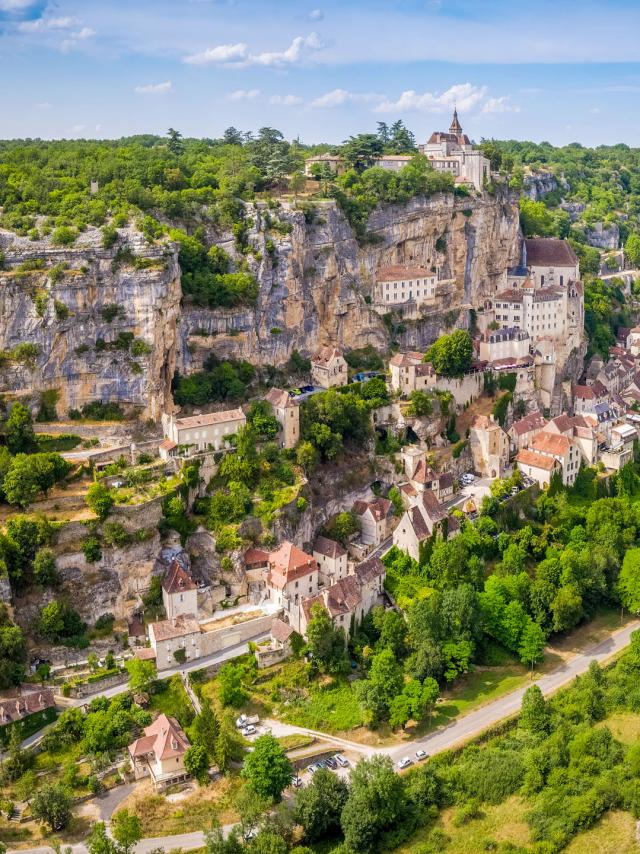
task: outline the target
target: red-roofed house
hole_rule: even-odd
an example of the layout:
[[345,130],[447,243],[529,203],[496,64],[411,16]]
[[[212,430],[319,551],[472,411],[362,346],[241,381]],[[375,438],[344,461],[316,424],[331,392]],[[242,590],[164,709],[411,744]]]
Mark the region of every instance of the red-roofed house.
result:
[[173,560],[162,582],[162,597],[167,619],[172,620],[180,615],[194,615],[198,614],[197,595],[197,589],[196,585],[177,560]]
[[136,780],[150,775],[156,789],[161,789],[190,777],[184,766],[184,756],[190,745],[185,733],[174,718],[161,714],[152,724],[144,729],[144,735],[129,745],[128,749]]
[[547,423],[542,413],[538,409],[534,412],[530,413],[519,420],[514,422],[509,431],[509,435],[513,446],[517,451],[528,448],[531,441],[538,433],[545,429]]
[[[198,451],[204,451],[210,448],[218,450],[242,427],[246,426],[246,418],[241,408],[179,418],[174,415],[163,414],[162,423],[165,437],[178,446],[189,446]],[[176,448],[171,448],[172,454]]]
[[296,630],[300,632],[300,609],[302,600],[317,593],[320,573],[317,561],[290,542],[283,542],[276,551],[270,554],[268,571],[266,577],[266,589],[268,598],[276,605],[282,607],[289,622]]
[[562,466],[562,480],[565,485],[571,485],[575,482],[581,463],[581,454],[577,443],[569,436],[548,431],[542,431],[531,442],[530,449],[535,452],[557,460]]
[[523,449],[518,454],[516,458],[517,465],[522,474],[538,482],[541,488],[547,488],[554,473],[562,471],[562,467],[559,461],[553,457],[528,449]]

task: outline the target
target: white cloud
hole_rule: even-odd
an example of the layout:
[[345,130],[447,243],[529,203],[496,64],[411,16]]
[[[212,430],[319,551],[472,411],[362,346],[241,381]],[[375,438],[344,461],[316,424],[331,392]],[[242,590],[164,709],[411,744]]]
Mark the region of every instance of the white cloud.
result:
[[183,62],[195,65],[205,65],[214,64],[238,68],[253,66],[274,67],[281,67],[294,64],[302,61],[324,47],[320,37],[313,31],[307,37],[297,36],[286,49],[282,51],[263,52],[256,54],[250,53],[246,44],[240,43],[220,45],[185,57]]
[[44,101],[46,102],[40,102],[35,104],[35,107],[38,109],[48,110],[52,108],[52,104],[49,102]]
[[97,32],[89,27],[83,27],[81,30],[71,33],[70,38],[77,40],[84,40],[93,37]]
[[69,134],[72,135],[78,135],[84,131],[86,126],[83,124],[76,124],[69,130]]
[[88,27],[84,27],[78,31],[70,32],[60,45],[60,49],[63,53],[67,53],[77,47],[80,43],[89,39],[96,35],[96,31]]
[[36,33],[48,31],[63,30],[67,30],[78,24],[77,19],[70,17],[60,17],[56,18],[41,18],[34,20],[21,22],[18,26],[19,32],[32,33]]
[[34,5],[34,0],[0,0],[0,11],[12,12],[15,11],[22,11],[27,9]]
[[511,104],[509,96],[503,96],[490,98],[483,104],[482,111],[483,114],[492,114],[513,112],[515,113],[520,112],[520,107],[515,105]]
[[483,101],[487,94],[487,86],[478,87],[468,83],[454,85],[441,93],[425,92],[420,94],[413,90],[405,90],[396,101],[385,100],[375,108],[377,112],[396,112],[415,111],[433,113],[447,112],[455,105],[460,109],[466,111],[471,109]]
[[172,81],[165,81],[160,83],[154,84],[139,85],[134,88],[134,93],[145,95],[162,95],[170,93],[172,90]]
[[316,108],[330,108],[339,107],[351,103],[373,103],[385,100],[385,96],[380,94],[372,93],[354,93],[344,89],[337,88],[316,98],[311,102],[310,106]]
[[253,100],[257,99],[260,95],[260,89],[254,89],[248,90],[240,89],[232,92],[227,96],[229,100],[234,101],[249,100]]
[[322,20],[324,17],[324,12],[320,9],[316,8],[311,11],[308,16],[310,20]]
[[270,103],[276,105],[280,105],[288,107],[297,105],[302,103],[302,98],[291,94],[283,95],[279,95],[277,94],[270,97],[269,100]]
[[246,58],[248,51],[247,45],[243,43],[237,43],[233,44],[224,44],[213,48],[209,48],[201,52],[190,55],[184,58],[185,63],[197,65],[220,64],[225,64],[242,61]]

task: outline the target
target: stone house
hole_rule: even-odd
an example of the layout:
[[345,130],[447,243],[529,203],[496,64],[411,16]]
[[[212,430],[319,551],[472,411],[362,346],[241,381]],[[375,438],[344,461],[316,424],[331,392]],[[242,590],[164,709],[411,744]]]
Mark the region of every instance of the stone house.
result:
[[197,592],[197,586],[177,560],[173,560],[162,582],[162,597],[167,619],[172,620],[180,615],[190,615],[194,616],[198,613]]
[[567,437],[575,442],[586,465],[593,466],[599,461],[599,446],[604,437],[600,434],[598,421],[595,415],[589,414],[570,416],[564,413],[550,420],[545,430],[550,433],[556,433]]
[[149,624],[148,629],[151,646],[155,653],[157,670],[160,671],[176,665],[178,660],[174,654],[179,650],[184,650],[184,659],[188,661],[201,657],[201,628],[194,614],[181,614],[171,619],[163,620]]
[[197,451],[204,451],[209,449],[220,450],[228,439],[237,433],[240,428],[246,426],[246,418],[241,408],[192,416],[181,418],[177,418],[173,415],[162,414],[162,423],[165,437],[179,446],[189,446]]
[[627,464],[633,461],[634,451],[634,443],[638,437],[638,433],[635,427],[625,423],[620,423],[611,428],[610,435],[610,441],[608,447],[600,452],[600,459],[607,468],[616,471],[618,471]]
[[299,422],[300,416],[299,403],[284,390],[271,388],[265,397],[266,401],[271,405],[274,415],[280,426],[280,443],[283,448],[290,449],[296,446],[300,437],[300,427]]
[[513,448],[518,452],[523,449],[528,448],[531,441],[538,433],[545,429],[547,422],[542,413],[538,409],[513,423],[508,433]]
[[524,240],[523,255],[523,260],[536,284],[540,287],[558,286],[562,288],[572,281],[579,281],[580,277],[579,268],[579,261],[571,245],[565,240],[553,238],[528,238]]
[[56,707],[52,689],[25,685],[23,688],[8,692],[0,697],[0,728],[24,719],[36,714],[45,712]]
[[528,477],[537,482],[542,489],[547,488],[553,475],[557,472],[561,472],[562,468],[561,463],[553,457],[530,449],[521,449],[516,458],[516,464],[523,475]]
[[509,460],[509,437],[492,416],[477,415],[471,425],[469,435],[469,442],[475,469],[482,477],[495,478],[503,476],[508,466]]
[[303,634],[305,634],[313,606],[317,604],[326,610],[337,628],[343,628],[348,637],[371,609],[381,601],[386,570],[380,558],[371,558],[355,566],[354,571],[332,585],[319,591],[316,596],[307,599],[303,602],[301,625]]
[[456,517],[448,515],[446,510],[437,499],[433,492],[427,491],[419,495],[415,503],[405,511],[393,533],[393,543],[396,547],[410,555],[417,562],[420,558],[420,546],[438,530],[442,532],[450,540],[460,532],[460,527]]
[[152,724],[144,729],[144,735],[129,745],[128,750],[136,780],[149,776],[157,790],[162,789],[188,778],[189,775],[184,766],[184,757],[190,746],[189,740],[176,720],[162,713]]
[[536,435],[530,444],[530,450],[557,460],[561,464],[562,480],[563,484],[569,486],[574,483],[581,465],[581,455],[579,447],[573,439],[563,434],[559,434],[546,430]]
[[324,586],[330,586],[348,574],[348,556],[347,552],[338,542],[326,537],[318,536],[313,545],[313,556],[318,564],[320,576],[320,583]]
[[345,385],[348,383],[348,367],[341,350],[339,348],[331,346],[326,346],[317,351],[311,360],[311,375],[313,384],[326,389],[333,387]]
[[379,497],[369,502],[361,500],[355,502],[352,509],[360,525],[360,541],[366,545],[376,546],[383,542],[389,534],[393,516],[393,504],[387,499]]
[[314,557],[307,554],[290,542],[284,542],[269,557],[269,567],[266,573],[266,590],[268,599],[275,605],[283,608],[286,621],[297,631],[301,631],[300,626],[302,601],[318,592],[320,573],[319,567]]
[[421,266],[393,265],[377,269],[376,275],[376,284],[374,292],[374,301],[379,305],[392,307],[413,302],[419,305],[423,303],[433,304],[436,300],[436,289],[438,278],[434,271]]
[[399,392],[404,396],[409,396],[413,390],[425,390],[434,383],[429,383],[429,378],[435,378],[435,373],[431,364],[423,362],[423,354],[415,351],[410,351],[405,353],[397,353],[389,360],[389,366],[391,377],[391,385],[394,391]]
[[284,660],[292,654],[292,637],[296,633],[292,626],[286,623],[277,617],[272,624],[270,634],[271,635],[269,645],[259,644],[256,648],[255,655],[259,669],[271,666]]

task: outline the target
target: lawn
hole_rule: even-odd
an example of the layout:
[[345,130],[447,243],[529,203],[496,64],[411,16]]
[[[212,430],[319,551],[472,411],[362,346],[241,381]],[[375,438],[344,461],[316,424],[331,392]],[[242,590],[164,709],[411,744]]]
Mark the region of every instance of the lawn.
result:
[[[498,805],[483,805],[481,816],[460,827],[454,826],[455,809],[444,810],[435,826],[419,830],[411,840],[397,849],[397,854],[419,854],[423,851],[443,851],[447,854],[479,854],[479,852],[495,850],[495,843],[508,843],[522,847],[530,844],[529,828],[524,819],[529,806],[523,799],[515,796]],[[433,847],[437,839],[441,841]]]
[[613,811],[604,815],[600,822],[592,828],[574,838],[564,850],[564,854],[631,854],[638,851],[638,845],[635,839],[636,821],[629,813],[618,811]]
[[278,737],[277,740],[286,751],[293,751],[308,747],[315,743],[316,740],[314,736],[302,734],[303,733],[294,733],[289,735]]
[[171,802],[164,795],[155,793],[150,782],[146,781],[121,803],[120,809],[129,809],[139,817],[143,828],[143,836],[151,837],[187,833],[210,828],[214,819],[222,824],[232,823],[238,820],[238,814],[233,806],[238,793],[244,784],[239,776],[226,775],[213,783],[186,794],[182,800]]
[[640,715],[629,712],[620,712],[611,715],[596,726],[607,726],[616,740],[626,745],[631,745],[640,739]]
[[158,682],[156,691],[150,697],[149,709],[153,712],[162,713],[177,719],[184,730],[190,725],[194,717],[194,711],[186,692],[180,676],[176,674],[168,679]]

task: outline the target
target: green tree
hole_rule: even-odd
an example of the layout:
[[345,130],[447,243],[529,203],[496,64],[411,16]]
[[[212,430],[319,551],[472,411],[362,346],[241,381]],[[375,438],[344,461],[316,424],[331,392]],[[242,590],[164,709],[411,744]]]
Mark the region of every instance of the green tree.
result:
[[39,548],[34,557],[33,568],[34,578],[38,584],[45,586],[55,585],[59,579],[56,567],[56,560],[53,551],[49,548]]
[[518,651],[519,656],[522,663],[531,667],[536,663],[543,659],[546,639],[543,631],[539,624],[529,619],[525,624],[520,636]]
[[309,441],[303,441],[298,446],[296,453],[296,458],[297,462],[302,468],[307,475],[311,474],[316,467],[319,461],[319,455],[315,446]]
[[129,686],[131,691],[135,693],[149,693],[157,676],[156,664],[152,661],[139,659],[134,657],[130,659],[126,662],[125,666],[129,675]]
[[548,732],[550,725],[550,716],[548,707],[540,689],[537,685],[531,685],[525,692],[522,700],[521,713],[519,723],[520,727],[535,734],[544,734]]
[[267,734],[258,737],[255,741],[253,750],[246,757],[242,771],[243,776],[258,795],[276,800],[280,798],[283,790],[290,784],[292,777],[292,766],[282,746],[273,736]]
[[6,440],[8,449],[12,454],[27,453],[31,451],[35,446],[35,436],[33,428],[33,421],[30,409],[25,405],[18,403],[14,403],[11,408],[6,424]]
[[201,712],[195,718],[191,726],[190,734],[193,742],[202,744],[206,749],[210,759],[214,761],[216,754],[216,745],[220,730],[220,723],[208,698],[204,697],[201,700]]
[[359,525],[356,517],[352,512],[344,511],[339,513],[333,518],[328,526],[327,531],[329,537],[336,540],[345,546],[351,536],[359,531]]
[[355,136],[351,136],[343,144],[341,152],[346,164],[357,172],[362,172],[366,169],[370,168],[375,162],[376,158],[382,154],[384,150],[384,146],[379,137],[375,134],[366,133]]
[[142,836],[143,831],[141,822],[138,816],[126,809],[122,809],[115,813],[110,822],[110,829],[114,839],[118,846],[118,854],[130,854]]
[[241,707],[248,697],[244,687],[245,671],[241,666],[228,662],[222,666],[217,676],[219,692],[219,699],[223,706]]
[[305,836],[310,842],[316,842],[335,833],[340,829],[340,817],[348,796],[348,788],[345,782],[327,769],[319,769],[307,786],[297,792],[294,805],[294,813],[296,822],[304,828]]
[[51,832],[59,832],[67,826],[72,814],[72,800],[66,788],[59,784],[46,784],[36,792],[31,802],[31,813],[37,821],[47,824]]
[[365,712],[365,718],[370,724],[375,725],[389,717],[390,709],[395,697],[401,693],[403,688],[403,678],[402,671],[391,649],[384,649],[373,657],[370,670],[367,679],[354,683],[354,691]]
[[348,665],[346,649],[346,638],[343,630],[336,628],[327,611],[321,604],[317,603],[311,606],[310,617],[306,631],[308,648],[314,658],[322,668],[329,672],[334,673],[344,672]]
[[627,261],[632,267],[636,268],[640,267],[640,232],[632,232],[628,237],[625,243],[624,248]]
[[207,782],[210,762],[208,753],[206,748],[202,743],[196,742],[186,750],[184,761],[185,767],[189,774],[203,784]]
[[86,502],[89,507],[98,517],[102,522],[106,519],[114,506],[115,500],[112,491],[100,481],[92,483],[87,492]]
[[459,329],[448,335],[441,336],[428,350],[424,360],[430,361],[437,375],[451,377],[462,376],[471,366],[473,354],[473,347],[471,338],[468,332]]
[[403,781],[396,773],[389,757],[375,754],[373,757],[360,760],[352,771],[350,792],[341,816],[341,825],[348,849],[361,854],[370,854],[378,849],[381,833],[394,827],[406,815],[407,804]]
[[616,588],[622,604],[630,613],[635,614],[640,613],[640,548],[629,548],[625,554],[621,569],[618,578]]
[[182,138],[182,134],[178,131],[170,127],[167,132],[167,140],[168,138],[167,147],[175,155],[181,155],[184,151],[184,142]]
[[0,603],[0,689],[6,689],[12,686],[21,684],[25,674],[25,664],[27,656],[27,650],[26,641],[22,629],[12,622],[7,607],[4,603]]

